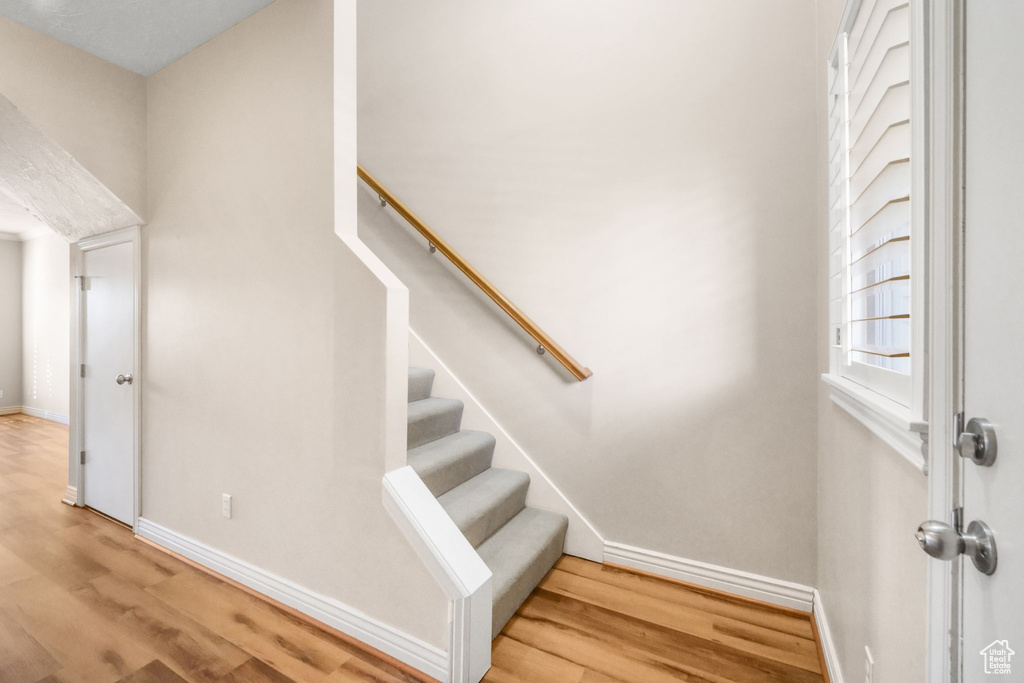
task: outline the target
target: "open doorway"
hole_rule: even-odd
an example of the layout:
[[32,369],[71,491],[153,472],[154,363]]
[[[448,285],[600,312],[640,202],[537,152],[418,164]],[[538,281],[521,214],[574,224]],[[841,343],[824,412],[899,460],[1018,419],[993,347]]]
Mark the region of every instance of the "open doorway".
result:
[[68,365],[70,336],[69,317],[70,305],[69,244],[45,224],[22,207],[8,194],[0,191],[0,414],[24,414],[65,425],[69,424],[69,380]]
[[140,275],[140,217],[4,97],[0,98],[0,205],[0,222],[12,225],[0,253],[0,393],[0,414],[22,414],[68,425],[68,483],[62,499],[67,504],[89,507],[133,528],[139,515],[140,405],[139,375]]

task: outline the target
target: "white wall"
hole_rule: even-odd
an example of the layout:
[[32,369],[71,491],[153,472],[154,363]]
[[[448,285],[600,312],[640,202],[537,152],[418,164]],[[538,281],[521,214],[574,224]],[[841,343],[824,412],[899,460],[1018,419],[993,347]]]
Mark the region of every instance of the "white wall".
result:
[[146,217],[146,123],[145,78],[0,16],[0,92],[142,218]]
[[[22,243],[11,239],[0,238],[0,388],[3,392],[0,402],[0,409],[21,406],[22,350],[22,282],[21,271]],[[0,232],[4,228],[0,224]]]
[[[927,478],[829,399],[826,385],[818,383],[818,572],[815,584],[821,594],[846,681],[860,681],[864,665],[866,645],[873,651],[875,683],[905,683],[925,680],[926,581],[927,556],[921,552],[912,534],[927,517]],[[826,62],[845,4],[844,0],[817,0],[816,99],[817,181],[814,188],[817,206],[818,318],[819,372],[827,372],[828,296],[827,230]]]
[[573,380],[462,278],[451,274],[364,188],[360,204],[360,235],[410,288],[411,325],[608,540],[804,583],[816,578],[816,271],[814,6],[805,0],[766,3],[685,1],[459,0],[425,3],[365,0],[359,4],[359,160],[595,374],[584,384]]
[[22,243],[23,329],[22,357],[23,379],[22,406],[49,414],[54,417],[66,419],[69,415],[70,315],[70,245],[54,232],[45,232]]
[[[447,647],[447,608],[442,594],[386,514],[380,499],[386,449],[380,384],[384,365],[385,287],[352,256],[335,233],[333,115],[334,86],[355,90],[355,72],[333,74],[332,0],[278,0],[148,79],[149,225],[143,229],[146,309],[144,328],[143,517],[349,605],[442,649]],[[234,518],[221,518],[221,493],[233,494]],[[340,233],[352,233],[354,214],[336,216]],[[344,3],[350,32],[354,41],[354,4]],[[339,164],[354,173],[354,147]]]

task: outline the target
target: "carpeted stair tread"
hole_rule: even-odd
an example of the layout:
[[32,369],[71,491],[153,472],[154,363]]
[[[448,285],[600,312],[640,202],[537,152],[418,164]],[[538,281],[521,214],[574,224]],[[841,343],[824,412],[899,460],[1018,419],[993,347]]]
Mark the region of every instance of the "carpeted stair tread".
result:
[[497,441],[489,433],[461,429],[464,405],[461,401],[432,396],[435,373],[432,369],[410,367],[408,379],[408,414],[407,461],[493,573],[492,639],[496,636],[562,554],[568,522],[565,515],[524,506],[531,478],[526,472],[491,467]]
[[477,551],[493,574],[492,638],[496,637],[541,580],[554,565],[562,553],[568,521],[565,515],[528,507],[522,510],[506,524],[478,547]]
[[473,546],[477,547],[525,507],[526,496],[530,481],[529,475],[523,472],[508,469],[490,468],[439,497],[438,501]]
[[490,433],[468,430],[464,430],[428,443],[408,451],[407,461],[435,497],[440,496],[487,470],[491,466],[496,440]]
[[412,402],[425,399],[431,397],[432,386],[435,374],[433,369],[410,367],[408,379],[408,401]]
[[459,400],[432,397],[408,403],[408,425],[407,448],[412,449],[458,432],[460,428],[463,409],[463,403]]

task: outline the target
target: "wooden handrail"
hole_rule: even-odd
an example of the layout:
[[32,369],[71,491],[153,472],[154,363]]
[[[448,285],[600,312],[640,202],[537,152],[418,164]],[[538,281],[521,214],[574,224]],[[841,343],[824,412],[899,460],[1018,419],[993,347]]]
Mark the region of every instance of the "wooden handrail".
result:
[[368,185],[431,244],[475,284],[533,338],[538,342],[539,348],[548,352],[565,367],[581,382],[593,375],[589,368],[584,367],[549,337],[545,332],[470,264],[443,239],[414,214],[385,187],[360,165],[356,165],[358,176]]

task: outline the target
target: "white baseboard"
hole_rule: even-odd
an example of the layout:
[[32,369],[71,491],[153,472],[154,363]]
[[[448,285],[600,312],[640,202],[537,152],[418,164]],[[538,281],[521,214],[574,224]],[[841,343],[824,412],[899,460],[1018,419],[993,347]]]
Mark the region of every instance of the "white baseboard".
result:
[[19,414],[23,411],[21,406],[9,406],[7,407],[0,407],[0,416],[7,415],[15,414]]
[[814,589],[814,605],[813,612],[818,631],[820,643],[831,683],[843,683],[843,678],[838,656],[821,597],[819,592]]
[[53,413],[39,409],[26,406],[22,406],[20,410],[21,413],[42,419],[59,423],[65,425],[69,425],[69,416]]
[[332,598],[315,593],[290,581],[143,518],[139,518],[135,532],[142,537],[185,557],[347,634],[441,681],[448,680],[448,654],[440,649],[402,632]]
[[71,506],[77,506],[77,487],[68,485],[66,488],[65,495],[61,502]]
[[814,588],[782,580],[718,566],[617,543],[605,542],[604,561],[703,586],[807,612],[812,612],[814,601]]

